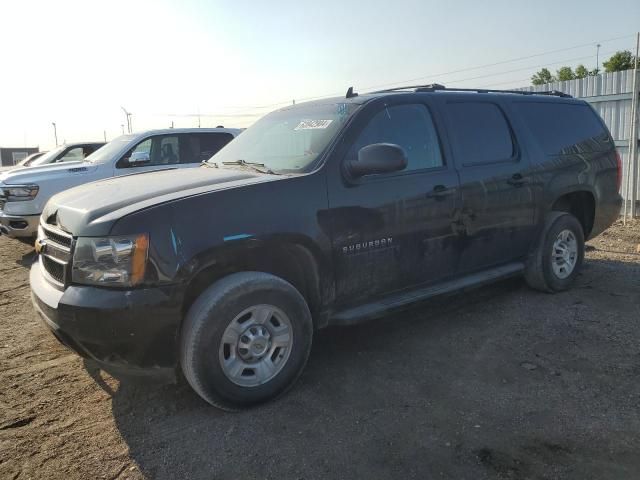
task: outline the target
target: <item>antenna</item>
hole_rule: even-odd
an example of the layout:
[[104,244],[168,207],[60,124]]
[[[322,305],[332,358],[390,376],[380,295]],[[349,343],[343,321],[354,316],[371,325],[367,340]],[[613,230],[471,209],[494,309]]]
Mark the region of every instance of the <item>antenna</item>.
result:
[[358,93],[354,93],[354,90],[352,85],[351,87],[349,87],[347,91],[346,96],[347,100],[349,98],[357,97],[358,95]]

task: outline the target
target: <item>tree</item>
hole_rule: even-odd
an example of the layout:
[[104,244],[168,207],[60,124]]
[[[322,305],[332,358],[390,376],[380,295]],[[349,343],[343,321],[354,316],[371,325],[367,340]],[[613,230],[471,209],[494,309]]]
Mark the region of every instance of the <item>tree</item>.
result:
[[596,68],[592,70],[588,70],[583,64],[579,64],[576,68],[574,72],[576,80],[577,79],[579,79],[584,78],[590,76],[595,76],[599,74],[600,70]]
[[626,70],[633,69],[634,67],[635,58],[629,50],[625,50],[623,51],[618,51],[607,60],[603,64],[606,72],[613,72]]
[[580,79],[590,76],[591,72],[583,65],[581,64],[576,67],[575,72],[575,78]]
[[564,66],[557,70],[557,80],[559,81],[563,81],[572,80],[576,78],[576,76],[571,68],[572,67]]
[[531,77],[532,85],[541,85],[545,84],[550,83],[556,80],[551,73],[547,68],[543,68]]

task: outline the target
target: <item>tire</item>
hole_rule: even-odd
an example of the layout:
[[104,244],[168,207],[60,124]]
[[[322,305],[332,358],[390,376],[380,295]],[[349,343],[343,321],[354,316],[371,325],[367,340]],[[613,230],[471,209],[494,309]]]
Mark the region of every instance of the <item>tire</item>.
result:
[[181,330],[180,345],[181,368],[186,379],[193,389],[208,403],[224,410],[238,410],[270,400],[282,394],[292,386],[301,374],[307,361],[312,346],[313,324],[309,309],[302,295],[290,284],[281,278],[261,272],[243,272],[230,275],[216,282],[202,293],[188,311]]
[[[584,234],[581,224],[573,215],[563,212],[551,212],[546,220],[541,237],[538,241],[535,249],[528,261],[525,270],[525,280],[530,287],[541,291],[553,293],[567,290],[571,286],[579,272],[584,258]],[[575,257],[570,254],[572,248],[555,248],[564,246],[575,246]],[[562,252],[569,252],[564,262],[564,266],[560,266],[563,261],[560,257]],[[561,233],[566,237],[563,242],[560,238]]]

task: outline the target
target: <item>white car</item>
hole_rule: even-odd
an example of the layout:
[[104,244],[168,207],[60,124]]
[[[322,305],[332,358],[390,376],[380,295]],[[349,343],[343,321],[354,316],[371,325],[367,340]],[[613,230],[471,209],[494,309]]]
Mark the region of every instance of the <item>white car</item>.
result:
[[15,238],[27,238],[36,236],[40,215],[50,197],[57,193],[82,184],[117,176],[169,168],[186,168],[199,166],[203,160],[207,160],[240,133],[241,129],[214,128],[216,129],[195,128],[191,129],[178,129],[156,130],[120,136],[87,157],[84,161],[66,164],[62,163],[11,170],[0,173],[0,233]]
[[22,168],[40,166],[56,163],[65,162],[80,162],[100,148],[105,145],[105,142],[82,142],[67,144],[60,146],[53,150],[48,152],[41,152],[31,155],[16,165],[4,167],[0,168],[0,172]]

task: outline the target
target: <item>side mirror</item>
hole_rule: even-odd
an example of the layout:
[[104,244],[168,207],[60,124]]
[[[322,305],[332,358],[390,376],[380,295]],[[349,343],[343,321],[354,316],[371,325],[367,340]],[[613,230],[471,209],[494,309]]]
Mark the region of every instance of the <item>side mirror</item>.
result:
[[149,152],[145,152],[141,151],[143,152],[133,152],[129,158],[128,162],[130,166],[136,166],[151,162],[150,161],[150,159]]
[[400,171],[407,167],[408,161],[406,153],[399,145],[387,143],[370,144],[362,148],[358,152],[358,159],[349,163],[348,168],[351,175],[356,178],[373,174],[381,174]]

